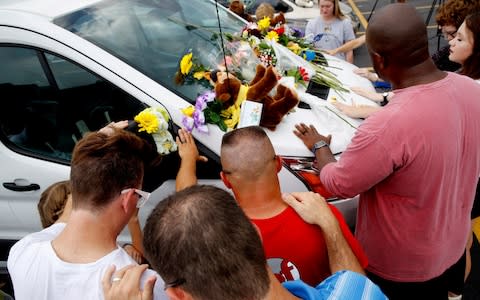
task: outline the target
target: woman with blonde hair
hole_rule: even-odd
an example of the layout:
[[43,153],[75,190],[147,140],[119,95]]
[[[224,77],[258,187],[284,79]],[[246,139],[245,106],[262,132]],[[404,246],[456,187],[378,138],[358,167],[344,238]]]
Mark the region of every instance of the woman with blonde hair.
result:
[[[305,34],[308,37],[312,37],[314,45],[317,49],[328,50],[335,49],[341,46],[347,42],[355,39],[352,23],[348,18],[344,16],[340,9],[339,2],[338,0],[319,0],[320,15],[307,23]],[[343,60],[344,59],[353,64],[353,51],[351,50],[346,53],[339,53],[335,55]]]

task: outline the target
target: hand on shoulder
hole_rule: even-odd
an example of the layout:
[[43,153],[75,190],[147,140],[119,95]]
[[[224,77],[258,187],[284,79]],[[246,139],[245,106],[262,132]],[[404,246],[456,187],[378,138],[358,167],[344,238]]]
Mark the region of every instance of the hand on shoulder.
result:
[[339,226],[338,221],[324,198],[319,194],[311,192],[296,192],[289,194],[283,194],[282,196],[283,200],[297,212],[304,221],[310,224],[315,224],[319,226],[324,230]]
[[149,267],[145,264],[143,265],[129,265],[115,272],[115,266],[110,266],[106,271],[102,281],[103,292],[105,300],[153,300],[153,289],[155,284],[156,278],[155,276],[149,277],[145,283],[143,290],[140,289],[140,279],[145,270]]

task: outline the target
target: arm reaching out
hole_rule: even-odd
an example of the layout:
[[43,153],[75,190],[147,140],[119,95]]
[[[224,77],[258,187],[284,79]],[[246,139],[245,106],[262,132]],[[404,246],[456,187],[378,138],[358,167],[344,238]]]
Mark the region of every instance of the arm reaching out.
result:
[[[330,144],[332,137],[331,135],[326,136],[320,135],[316,129],[313,125],[307,126],[305,123],[295,124],[294,134],[306,145],[307,149],[312,150],[314,144],[320,141],[324,141],[328,145]],[[322,147],[314,151],[317,162],[316,161],[317,167],[320,171],[325,165],[331,162],[337,162],[331,151],[329,147]]]
[[143,252],[144,254],[143,245],[143,235],[138,217],[138,213],[139,209],[137,207],[135,214],[133,214],[128,223],[128,229],[131,236],[132,244],[128,246],[128,244],[123,247],[126,252],[139,264],[143,261]]
[[200,156],[194,140],[192,136],[188,131],[184,129],[180,129],[178,132],[178,137],[176,138],[176,142],[178,146],[178,152],[181,159],[181,163],[176,179],[176,191],[179,191],[193,185],[197,184],[196,169],[196,165],[197,161],[201,161],[206,162],[208,159],[204,156]]
[[367,118],[373,113],[381,109],[381,107],[372,106],[368,105],[350,105],[341,103],[337,101],[332,103],[336,108],[346,115],[352,118]]
[[363,274],[364,271],[345,238],[339,225],[338,221],[327,204],[324,198],[318,194],[311,192],[304,192],[302,193],[293,193],[289,195],[284,195],[283,200],[295,210],[305,222],[319,226],[322,230],[327,247],[330,269],[332,273],[342,270],[348,270]]

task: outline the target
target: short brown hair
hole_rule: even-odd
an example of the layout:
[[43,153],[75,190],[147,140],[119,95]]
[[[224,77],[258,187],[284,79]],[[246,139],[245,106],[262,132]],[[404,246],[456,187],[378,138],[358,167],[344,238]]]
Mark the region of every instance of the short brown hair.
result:
[[64,210],[69,194],[71,194],[71,186],[69,180],[65,181],[61,181],[53,184],[48,187],[41,195],[38,205],[37,205],[40,216],[41,221],[43,228],[49,227],[57,221],[62,214]]
[[222,169],[225,174],[235,174],[236,177],[241,177],[243,182],[248,181],[257,181],[259,177],[265,174],[272,174],[277,177],[276,171],[267,167],[269,163],[274,162],[276,158],[274,148],[270,140],[262,127],[258,126],[247,126],[249,127],[238,128],[225,134],[222,139],[221,148],[221,159]]
[[476,0],[465,0],[461,1],[457,0],[449,0],[440,6],[436,15],[436,21],[439,26],[445,26],[449,25],[454,26],[458,29],[466,18],[466,16],[476,11],[480,10],[480,1]]
[[144,157],[146,157],[146,153],[151,153],[151,146],[146,141],[132,133],[122,130],[115,130],[114,133],[107,135],[100,132],[90,133],[80,140],[73,150],[70,178],[71,179],[73,202],[72,200],[73,209],[80,207],[97,210],[102,208],[113,200],[123,189],[140,187],[143,179],[144,163]]
[[269,290],[269,280],[266,261],[260,238],[255,229],[231,195],[224,190],[211,186],[192,186],[177,193],[160,202],[152,212],[147,220],[144,233],[144,247],[146,256],[152,267],[157,271],[167,284],[178,280],[183,279],[182,289],[189,293],[196,299],[227,299],[231,300],[248,299],[263,299]]

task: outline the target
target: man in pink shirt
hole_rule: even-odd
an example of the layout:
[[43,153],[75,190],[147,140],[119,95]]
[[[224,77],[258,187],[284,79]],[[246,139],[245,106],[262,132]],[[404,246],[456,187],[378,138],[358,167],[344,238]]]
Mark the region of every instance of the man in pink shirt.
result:
[[382,289],[390,299],[447,299],[447,270],[458,261],[464,252],[467,238],[470,228],[470,215],[480,168],[480,86],[473,80],[456,74],[439,71],[429,57],[427,35],[424,23],[413,7],[406,4],[391,4],[376,13],[367,30],[366,37],[371,58],[376,72],[384,79],[392,83],[396,95],[385,108],[369,117],[359,128],[351,143],[337,163],[328,146],[331,138],[320,135],[312,125],[298,124],[294,133],[315,153],[320,171],[320,179],[329,191],[339,196],[348,197],[360,194],[356,230],[356,236],[366,251],[369,262],[368,271],[370,276]]

